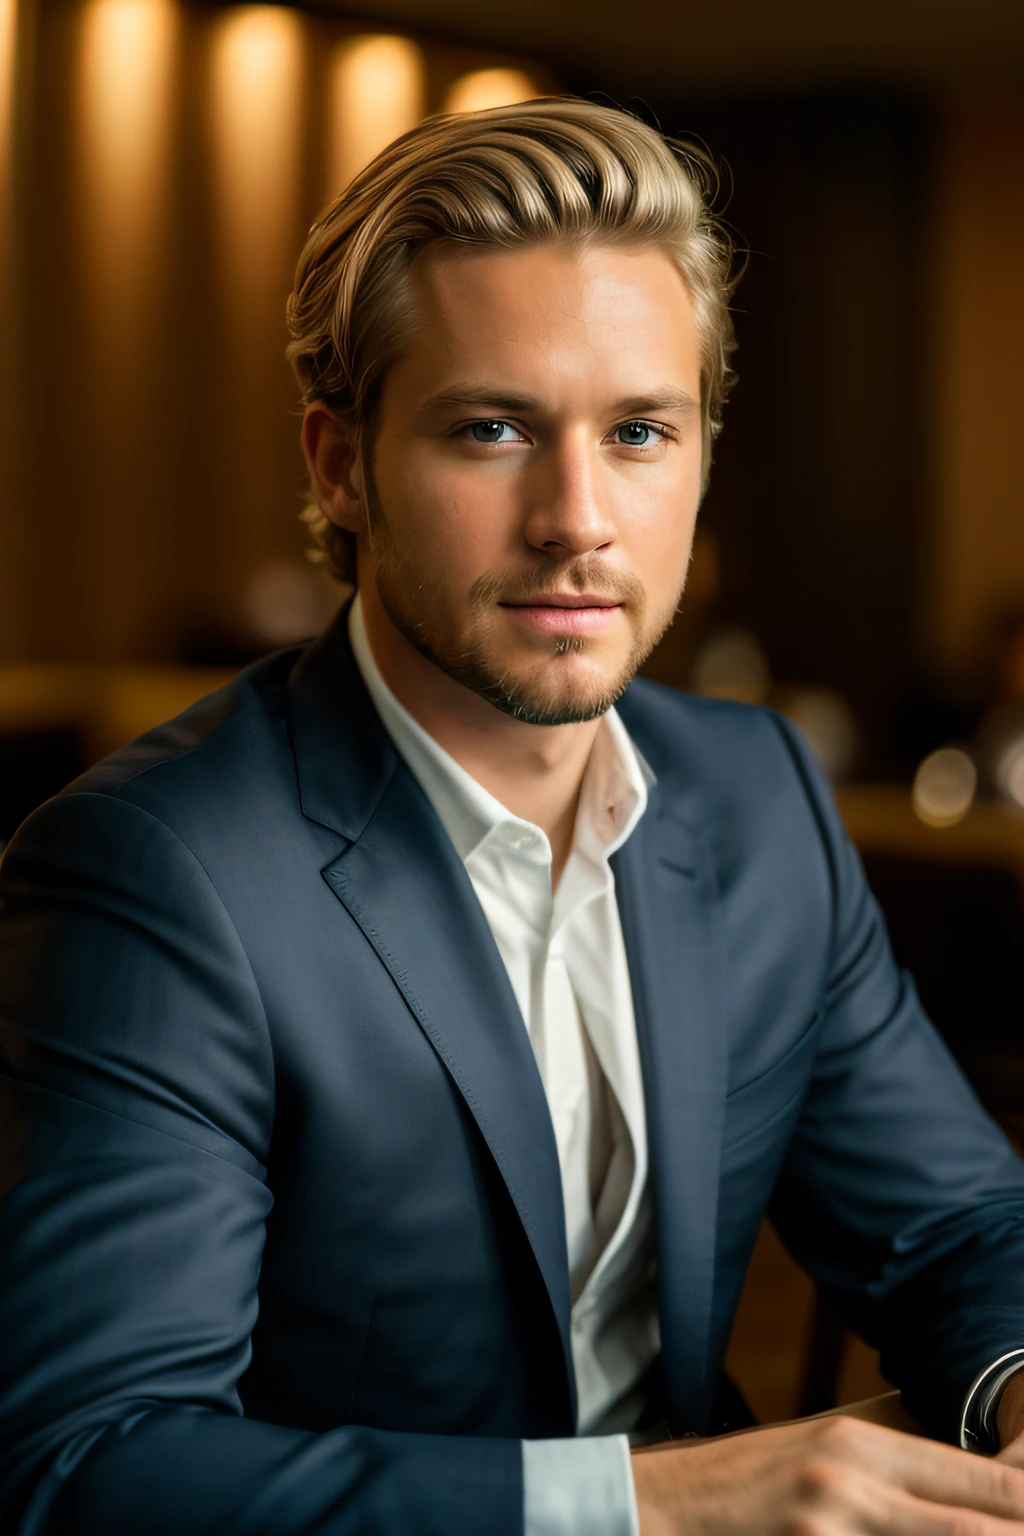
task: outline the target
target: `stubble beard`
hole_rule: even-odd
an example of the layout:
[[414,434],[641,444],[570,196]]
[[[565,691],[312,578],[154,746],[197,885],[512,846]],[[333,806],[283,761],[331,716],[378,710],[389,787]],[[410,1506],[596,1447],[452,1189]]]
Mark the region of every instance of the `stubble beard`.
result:
[[[612,571],[596,556],[552,560],[517,575],[484,574],[470,588],[467,620],[456,634],[433,609],[421,578],[403,562],[377,498],[373,494],[368,518],[375,582],[382,606],[397,630],[426,660],[506,714],[529,724],[551,726],[582,723],[602,716],[617,702],[674,619],[683,587],[665,612],[650,616],[644,587],[637,577]],[[597,679],[589,687],[571,674],[572,659],[590,648],[586,636],[553,637],[549,654],[520,675],[494,657],[485,616],[499,602],[523,603],[555,588],[606,596],[619,603],[633,636],[626,658],[613,681]]]

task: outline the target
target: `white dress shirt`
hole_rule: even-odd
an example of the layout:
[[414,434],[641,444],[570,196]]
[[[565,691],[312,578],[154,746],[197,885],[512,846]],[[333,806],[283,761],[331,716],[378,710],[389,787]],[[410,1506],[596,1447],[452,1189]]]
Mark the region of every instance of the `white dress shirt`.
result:
[[558,889],[552,893],[552,852],[546,833],[502,806],[428,735],[388,690],[369,648],[358,595],[350,611],[349,632],[357,664],[383,725],[433,805],[466,869],[507,969],[535,1055],[550,1110],[561,1171],[572,1303],[571,1337],[578,1401],[578,1440],[524,1441],[525,1536],[635,1536],[638,1526],[626,1435],[644,1407],[637,1384],[659,1351],[654,1249],[644,1102],[629,973],[609,858],[623,844],[646,809],[649,774],[613,709],[601,721],[583,780],[572,846]]

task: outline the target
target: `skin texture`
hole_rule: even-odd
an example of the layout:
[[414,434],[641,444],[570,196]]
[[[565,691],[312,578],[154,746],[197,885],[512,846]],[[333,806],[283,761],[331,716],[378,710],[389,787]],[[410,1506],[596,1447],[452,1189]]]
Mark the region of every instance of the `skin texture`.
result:
[[[412,345],[387,374],[376,425],[371,482],[356,434],[322,405],[308,407],[303,438],[315,492],[326,516],[358,536],[358,581],[370,643],[387,684],[425,729],[499,800],[549,834],[558,873],[570,845],[579,787],[599,720],[674,615],[685,579],[700,494],[700,365],[692,308],[684,282],[666,255],[656,250],[552,247],[461,255],[445,247],[420,259],[413,282],[416,323]],[[579,616],[583,634],[557,634],[515,604],[589,595],[614,606]]]
[[[459,252],[442,247],[421,257],[414,275],[415,324],[411,344],[386,376],[371,451],[355,427],[318,402],[305,411],[303,442],[317,502],[329,519],[358,536],[358,579],[370,645],[388,686],[423,727],[505,806],[544,829],[552,843],[556,881],[569,851],[580,785],[601,714],[620,692],[676,611],[686,574],[700,495],[701,452],[699,351],[689,295],[669,257],[657,250],[553,245],[514,252]],[[632,1453],[641,1536],[939,1536],[995,1536],[1024,1527],[1024,1378],[1015,1378],[1004,1395],[999,1420],[1006,1451],[994,1462],[843,1417],[761,1430],[704,1442],[689,1440]],[[552,600],[577,602],[588,595],[604,606],[567,621]]]
[[1024,1472],[1003,1460],[990,1460],[851,1418],[840,1416],[632,1453],[642,1536],[820,1536],[1001,1536],[1024,1531]]

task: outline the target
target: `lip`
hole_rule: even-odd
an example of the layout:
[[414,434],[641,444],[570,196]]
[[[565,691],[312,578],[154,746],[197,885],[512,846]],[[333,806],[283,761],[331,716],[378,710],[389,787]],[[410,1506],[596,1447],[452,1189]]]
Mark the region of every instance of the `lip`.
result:
[[560,593],[540,594],[528,604],[504,604],[510,607],[550,607],[568,609],[612,608],[620,606],[616,600],[592,594]]
[[545,634],[562,635],[577,635],[594,634],[611,626],[622,605],[605,597],[574,593],[570,594],[545,594],[530,604],[505,604],[501,605],[530,627]]

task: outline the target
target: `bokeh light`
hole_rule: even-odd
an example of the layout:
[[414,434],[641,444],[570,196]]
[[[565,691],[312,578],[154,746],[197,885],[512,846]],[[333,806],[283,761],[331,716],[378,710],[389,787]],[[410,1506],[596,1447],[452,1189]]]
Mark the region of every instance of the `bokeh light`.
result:
[[276,559],[262,563],[250,576],[243,593],[244,613],[253,636],[261,643],[274,647],[285,646],[314,636],[329,622],[338,604],[339,591],[307,561],[299,559]]
[[771,676],[768,662],[756,637],[744,629],[729,627],[713,632],[702,645],[695,658],[692,683],[695,691],[704,696],[722,698],[745,703],[763,703],[767,697],[771,686]]
[[87,239],[91,284],[96,302],[104,310],[105,345],[109,348],[119,328],[123,340],[138,329],[140,307],[152,285],[163,238],[180,15],[172,0],[91,0],[83,10],[78,93],[78,151],[81,158],[82,213]]
[[968,813],[974,801],[978,778],[977,770],[971,755],[960,747],[946,747],[931,753],[920,765],[915,776],[912,793],[913,808],[920,820],[933,827],[949,827],[961,821]]
[[834,784],[842,783],[850,778],[856,763],[859,745],[859,734],[856,721],[847,702],[836,690],[825,687],[804,685],[787,689],[774,700],[777,706],[801,731],[823,773]]
[[298,217],[301,85],[302,79],[302,21],[295,11],[279,6],[254,4],[226,13],[216,29],[211,71],[214,165],[227,279],[227,295],[243,324],[265,308],[267,292],[277,286],[291,264]]
[[362,168],[393,140],[416,125],[423,115],[425,106],[425,74],[422,50],[409,38],[393,35],[376,35],[353,38],[338,47],[330,66],[330,144],[327,197],[335,197]]
[[14,77],[17,35],[17,0],[0,0],[0,193],[7,186],[8,170],[13,122]]
[[1019,735],[1006,744],[997,762],[994,775],[998,789],[1008,799],[1019,807],[1024,808],[1024,735]]
[[505,106],[532,99],[538,95],[536,83],[523,71],[507,68],[492,68],[469,73],[457,79],[450,89],[444,101],[443,110],[455,113],[477,111]]

